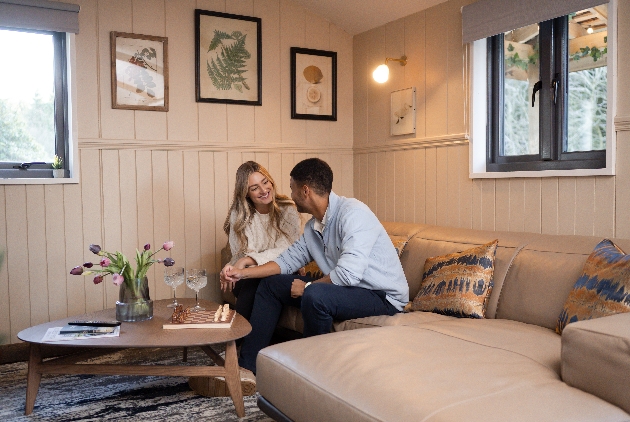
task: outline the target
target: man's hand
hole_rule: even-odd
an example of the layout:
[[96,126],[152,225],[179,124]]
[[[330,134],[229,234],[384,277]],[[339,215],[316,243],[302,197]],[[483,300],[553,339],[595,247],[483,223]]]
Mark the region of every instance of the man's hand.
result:
[[300,297],[303,295],[305,288],[306,282],[303,281],[299,279],[295,279],[292,283],[291,290],[291,297],[294,298]]

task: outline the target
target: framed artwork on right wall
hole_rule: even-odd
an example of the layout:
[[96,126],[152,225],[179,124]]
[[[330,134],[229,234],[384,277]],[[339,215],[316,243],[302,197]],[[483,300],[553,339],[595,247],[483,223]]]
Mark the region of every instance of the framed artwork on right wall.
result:
[[411,87],[397,91],[391,92],[390,124],[391,130],[391,135],[416,134],[416,87]]
[[337,52],[294,47],[290,48],[291,59],[291,119],[326,120],[337,121]]

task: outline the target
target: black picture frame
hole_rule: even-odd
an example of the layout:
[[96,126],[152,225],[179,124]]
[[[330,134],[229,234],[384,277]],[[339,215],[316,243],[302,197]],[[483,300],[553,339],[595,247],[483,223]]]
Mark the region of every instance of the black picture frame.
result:
[[290,51],[291,97],[291,119],[297,119],[337,121],[337,52],[296,47],[291,47]]
[[262,105],[262,35],[260,18],[195,9],[195,79],[196,101],[201,102],[253,105]]

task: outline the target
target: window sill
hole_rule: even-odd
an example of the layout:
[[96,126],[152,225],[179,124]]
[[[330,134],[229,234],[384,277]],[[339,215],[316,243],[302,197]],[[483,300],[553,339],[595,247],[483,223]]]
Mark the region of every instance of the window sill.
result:
[[513,178],[534,178],[557,177],[575,177],[598,176],[613,176],[614,172],[609,168],[603,168],[599,169],[586,169],[564,170],[525,171],[505,172],[473,172],[469,174],[469,178],[474,179],[490,179]]
[[79,179],[74,177],[72,178],[9,178],[0,178],[0,185],[38,185],[61,184],[79,184]]

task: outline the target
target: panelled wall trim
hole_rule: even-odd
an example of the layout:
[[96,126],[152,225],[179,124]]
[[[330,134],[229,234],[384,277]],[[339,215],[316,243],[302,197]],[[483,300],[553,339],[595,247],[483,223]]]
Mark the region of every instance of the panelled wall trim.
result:
[[620,131],[630,131],[630,116],[619,116],[614,119],[615,130],[619,132]]
[[333,152],[338,153],[347,153],[352,154],[354,151],[352,146],[312,144],[276,143],[206,143],[195,141],[149,141],[137,140],[87,139],[82,139],[78,144],[80,149],[115,150],[126,150],[130,149],[137,150],[170,151],[197,151],[230,152],[289,153],[329,153]]
[[455,134],[432,137],[407,139],[399,141],[383,144],[363,146],[355,146],[353,150],[354,153],[371,153],[391,151],[410,150],[421,149],[425,148],[447,146],[464,144],[468,144],[469,140],[469,133],[462,133],[460,134]]

